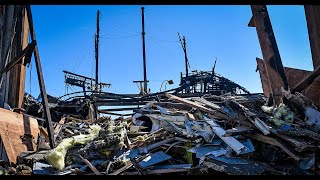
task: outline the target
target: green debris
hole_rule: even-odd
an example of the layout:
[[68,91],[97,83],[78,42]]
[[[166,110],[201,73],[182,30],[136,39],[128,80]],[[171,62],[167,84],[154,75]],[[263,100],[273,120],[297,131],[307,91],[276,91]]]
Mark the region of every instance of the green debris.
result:
[[192,152],[187,151],[192,148],[192,146],[191,141],[187,141],[185,147],[186,145],[186,153],[185,157],[187,161],[187,163],[192,164],[193,164],[192,153]]
[[286,125],[290,125],[294,120],[294,113],[287,107],[283,104],[281,103],[278,107],[273,110],[273,117],[272,115],[271,119],[275,124],[275,125],[279,126]]

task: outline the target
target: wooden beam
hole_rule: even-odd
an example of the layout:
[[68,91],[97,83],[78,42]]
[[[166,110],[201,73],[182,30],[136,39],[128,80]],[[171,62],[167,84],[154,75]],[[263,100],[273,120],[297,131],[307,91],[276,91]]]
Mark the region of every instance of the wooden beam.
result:
[[[17,108],[21,108],[23,107],[23,103],[25,91],[25,87],[26,71],[25,62],[28,61],[30,62],[31,58],[31,55],[30,58],[25,56],[25,57],[22,58],[22,60],[21,64],[18,65],[19,71],[18,78],[19,80],[17,84],[18,84],[18,91],[17,104]],[[22,49],[26,48],[28,44],[29,26],[27,14],[25,7],[23,10],[23,14],[22,37]]]
[[267,74],[265,67],[264,62],[262,59],[258,58],[256,58],[257,64],[257,70],[259,70],[260,78],[262,84],[262,88],[263,90],[264,96],[268,97],[269,96],[271,92],[271,88],[269,82]]
[[[16,66],[12,67],[12,69],[10,72],[9,93],[8,104],[15,108],[22,108],[24,96],[25,82],[25,68],[24,59],[22,56],[22,59],[18,62]],[[18,18],[15,30],[15,34],[12,49],[11,47],[11,51],[12,53],[11,58],[18,55],[19,56],[23,50],[27,47],[28,43],[28,23],[25,10],[24,5],[15,5],[16,17]],[[9,64],[13,62],[11,60]],[[28,51],[27,54],[29,54]]]
[[[290,89],[292,89],[304,79],[307,77],[311,74],[312,74],[312,71],[309,71],[298,69],[293,68],[285,67],[285,72],[288,79],[288,81]],[[320,78],[318,77],[308,87],[301,91],[299,92],[301,93],[309,99],[313,101],[319,109],[320,107]]]
[[[54,131],[52,123],[50,111],[48,103],[47,95],[44,81],[41,64],[40,57],[39,53],[38,46],[36,46],[34,51],[34,55],[37,72],[39,85],[40,89],[43,106],[45,115],[47,122],[46,120],[48,130],[50,143],[50,147],[53,148],[55,147],[54,135]],[[36,41],[36,35],[34,29],[32,16],[31,9],[30,5],[27,5],[26,7],[28,19],[29,27],[32,41]]]
[[271,92],[274,100],[274,104],[278,105],[282,102],[281,93],[281,87],[288,91],[288,84],[286,76],[283,67],[281,59],[274,34],[271,23],[268,13],[266,5],[251,5],[251,9],[253,14],[254,24],[255,25],[259,41],[263,57],[265,67],[270,86],[271,86]]
[[293,87],[292,92],[299,92],[303,90],[312,84],[315,80],[320,74],[320,66],[318,66],[313,72],[306,77],[299,83],[295,86]]
[[177,96],[169,94],[169,93],[164,94],[169,98],[173,100],[174,101],[182,103],[187,105],[198,109],[204,112],[206,112],[213,115],[220,117],[225,117],[227,120],[227,115],[224,114],[218,111],[214,110],[211,109],[200,105],[194,102],[190,101],[186,99],[181,98]]
[[255,27],[253,15],[250,19],[249,23],[248,24],[249,27]]
[[315,69],[320,65],[320,5],[304,5],[306,19],[307,23],[309,38],[310,45],[312,56],[314,70]]
[[[9,59],[11,60],[16,56],[20,54],[23,48],[22,46],[23,32],[23,27],[24,13],[23,15],[24,9],[24,5],[14,5],[14,18],[12,22],[16,23],[15,24],[14,29],[14,34],[12,34],[12,44],[10,48],[10,55]],[[8,95],[8,99],[7,103],[12,107],[16,108],[20,108],[18,106],[20,88],[20,79],[21,71],[24,71],[19,66],[15,66],[10,72],[9,74]],[[23,80],[21,80],[21,81],[25,80],[23,75]],[[23,93],[22,97],[24,95],[24,91]]]
[[32,52],[34,49],[36,45],[36,42],[34,41],[32,41],[27,47],[12,60],[0,71],[0,75],[1,74],[5,72],[8,72],[10,70],[16,65],[17,65],[17,64],[22,62],[24,58],[28,53],[32,53]]
[[62,125],[65,123],[66,118],[64,117],[60,119],[60,120],[56,125],[54,129],[54,138],[56,141],[56,139],[58,135],[61,130]]
[[259,134],[255,133],[257,134],[249,134],[248,132],[247,136],[256,140],[269,144],[280,147],[283,151],[284,151],[290,156],[297,161],[301,160],[300,159],[298,156],[293,153],[287,148],[285,146],[275,139],[270,137]]

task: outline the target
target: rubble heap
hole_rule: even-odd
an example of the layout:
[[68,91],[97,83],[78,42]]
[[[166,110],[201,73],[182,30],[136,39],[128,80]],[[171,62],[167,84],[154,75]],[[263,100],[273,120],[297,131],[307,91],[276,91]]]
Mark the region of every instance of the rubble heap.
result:
[[140,109],[136,110],[133,117],[113,119],[109,117],[102,117],[96,121],[79,119],[70,116],[64,117],[55,124],[55,131],[56,145],[53,150],[48,147],[48,139],[43,132],[40,137],[37,151],[25,152],[20,154],[18,163],[13,167],[1,162],[0,174],[32,174],[81,175],[85,174],[106,175],[132,175],[163,174],[173,173],[178,174],[219,174],[242,175],[273,174],[319,174],[319,131],[320,113],[312,102],[299,93],[291,94],[283,90],[283,103],[276,107],[269,107],[266,99],[261,95],[232,96],[224,95],[219,96],[209,95],[189,99],[185,99],[169,94],[164,95],[170,100],[166,102],[150,102]]

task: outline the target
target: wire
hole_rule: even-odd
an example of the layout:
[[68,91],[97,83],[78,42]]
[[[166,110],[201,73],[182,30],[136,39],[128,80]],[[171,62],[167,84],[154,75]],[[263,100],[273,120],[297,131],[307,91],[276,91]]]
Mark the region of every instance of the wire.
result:
[[83,55],[81,59],[80,58],[81,53],[79,53],[77,60],[73,69],[72,68],[72,72],[75,72],[78,68],[85,58],[87,58],[88,54],[89,56],[90,50],[92,50],[90,47],[89,43],[86,44],[88,45],[87,48],[88,48],[85,54]]
[[158,39],[153,37],[154,36],[148,35],[148,37],[154,40],[159,42],[172,43],[178,43],[181,41],[176,41],[162,40]]
[[86,46],[87,48],[86,54],[87,53],[88,53],[90,49],[89,42],[91,41],[87,41],[87,44],[83,44],[83,46],[81,50],[76,59],[76,61],[72,69],[72,72],[76,72],[75,71],[79,66],[81,62],[82,59],[83,61],[84,57],[83,59],[84,56],[82,56],[81,60],[80,58],[80,57],[83,53]]
[[108,37],[103,35],[99,36],[103,39],[123,39],[127,38],[136,37],[140,35],[138,34],[133,34],[131,35],[119,37]]

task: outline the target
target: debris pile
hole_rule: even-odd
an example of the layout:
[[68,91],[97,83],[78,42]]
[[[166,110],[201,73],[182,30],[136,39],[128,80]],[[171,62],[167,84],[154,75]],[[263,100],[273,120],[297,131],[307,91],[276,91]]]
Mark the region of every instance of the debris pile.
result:
[[284,100],[278,107],[269,107],[267,100],[261,94],[241,96],[221,95],[222,96],[208,95],[189,99],[184,99],[174,95],[166,93],[167,102],[150,102],[140,109],[134,111],[134,116],[127,118],[112,119],[108,117],[101,117],[97,121],[78,119],[71,116],[63,117],[60,121],[55,123],[55,133],[56,145],[53,150],[48,147],[48,136],[42,128],[37,151],[28,151],[20,154],[18,158],[18,166],[13,170],[1,163],[1,174],[15,173],[70,175],[94,174],[99,175],[132,175],[163,174],[173,173],[178,174],[219,174],[242,175],[273,174],[319,174],[318,160],[320,135],[318,133],[319,129],[320,113],[312,102],[299,93],[291,94],[283,90]]

